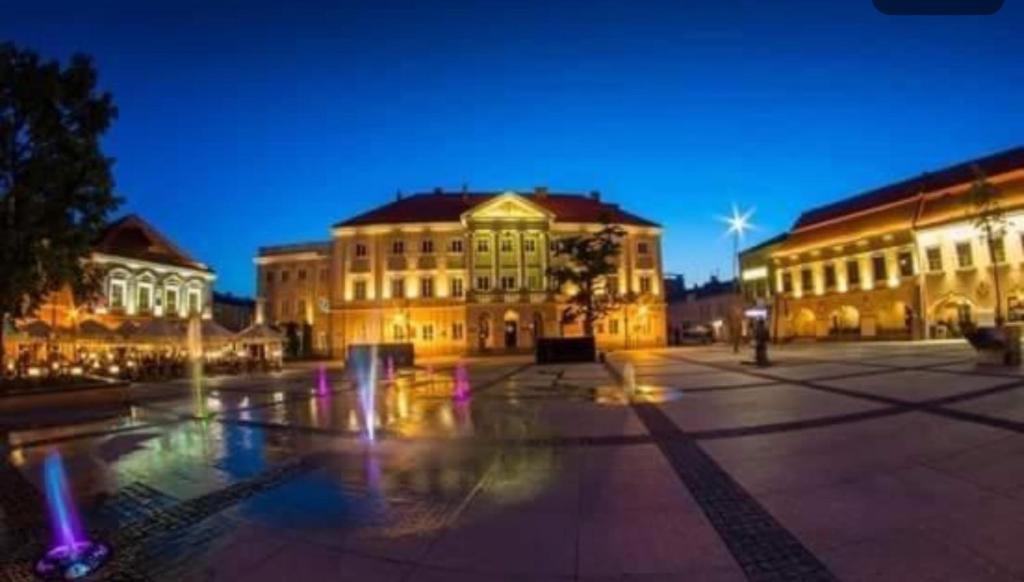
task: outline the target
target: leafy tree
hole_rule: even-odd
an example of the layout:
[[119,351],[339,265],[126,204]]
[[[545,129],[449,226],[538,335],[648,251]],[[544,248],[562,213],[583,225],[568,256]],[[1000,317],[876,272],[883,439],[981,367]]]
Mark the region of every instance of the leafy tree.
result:
[[1007,230],[1007,221],[1004,213],[999,204],[1000,190],[990,183],[980,168],[975,168],[976,179],[968,193],[968,197],[970,204],[969,214],[975,227],[979,230],[987,248],[990,261],[992,266],[995,296],[995,322],[997,327],[1001,327],[1004,323],[999,270],[999,262],[1005,261],[1005,248],[1003,257],[997,257],[996,247],[998,242],[1002,243]]
[[559,288],[574,291],[569,297],[567,306],[562,315],[563,324],[582,320],[584,336],[593,336],[595,322],[602,320],[610,310],[616,307],[616,294],[605,290],[606,279],[617,272],[617,259],[621,252],[622,241],[625,232],[620,226],[607,223],[597,233],[567,237],[558,240],[554,252],[555,264],[548,268],[548,273]]
[[[94,292],[101,276],[82,260],[120,202],[113,193],[112,160],[102,155],[100,139],[118,113],[109,93],[96,90],[97,73],[88,57],[76,54],[65,68],[55,61],[43,61],[35,53],[4,42],[0,46],[0,266],[0,319],[30,316],[49,293],[69,287],[76,299],[84,299]],[[3,326],[0,326],[0,365],[3,357]]]

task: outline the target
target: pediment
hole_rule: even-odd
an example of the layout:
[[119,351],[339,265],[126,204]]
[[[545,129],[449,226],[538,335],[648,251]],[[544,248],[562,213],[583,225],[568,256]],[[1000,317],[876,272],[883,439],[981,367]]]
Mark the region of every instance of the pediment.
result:
[[507,192],[479,205],[463,214],[463,220],[490,221],[512,221],[535,220],[546,220],[553,217],[552,213],[520,195],[513,192]]

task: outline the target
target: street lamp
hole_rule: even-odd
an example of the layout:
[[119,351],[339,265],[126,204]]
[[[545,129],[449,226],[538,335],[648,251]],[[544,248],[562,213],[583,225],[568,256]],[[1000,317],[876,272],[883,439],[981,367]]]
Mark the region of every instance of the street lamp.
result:
[[[740,242],[748,230],[753,230],[755,227],[750,220],[756,210],[752,207],[744,212],[740,212],[737,205],[733,202],[731,216],[718,216],[719,220],[728,225],[726,236],[732,235],[733,241],[734,285],[738,297],[741,293],[740,280],[739,249]],[[738,352],[741,332],[741,325],[738,314],[730,314],[732,322],[730,333],[735,335],[732,339],[734,352]]]

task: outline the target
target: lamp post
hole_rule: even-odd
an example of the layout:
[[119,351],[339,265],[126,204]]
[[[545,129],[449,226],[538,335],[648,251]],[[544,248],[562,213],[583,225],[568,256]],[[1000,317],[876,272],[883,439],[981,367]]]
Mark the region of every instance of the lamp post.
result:
[[[739,245],[746,232],[755,228],[750,220],[756,209],[751,208],[741,213],[735,203],[733,203],[730,216],[722,216],[718,218],[728,226],[725,235],[733,237],[733,260],[734,284],[737,298],[741,293],[739,255]],[[736,335],[732,338],[734,352],[738,352],[739,348],[740,334],[742,325],[739,314],[735,313],[735,305],[731,316],[734,320],[730,332]]]

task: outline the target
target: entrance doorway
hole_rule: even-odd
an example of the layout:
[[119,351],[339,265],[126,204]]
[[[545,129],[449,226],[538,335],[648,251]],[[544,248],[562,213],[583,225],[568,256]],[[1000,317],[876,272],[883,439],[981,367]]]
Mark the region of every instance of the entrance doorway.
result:
[[505,348],[517,348],[517,336],[518,328],[516,320],[509,320],[505,322]]

